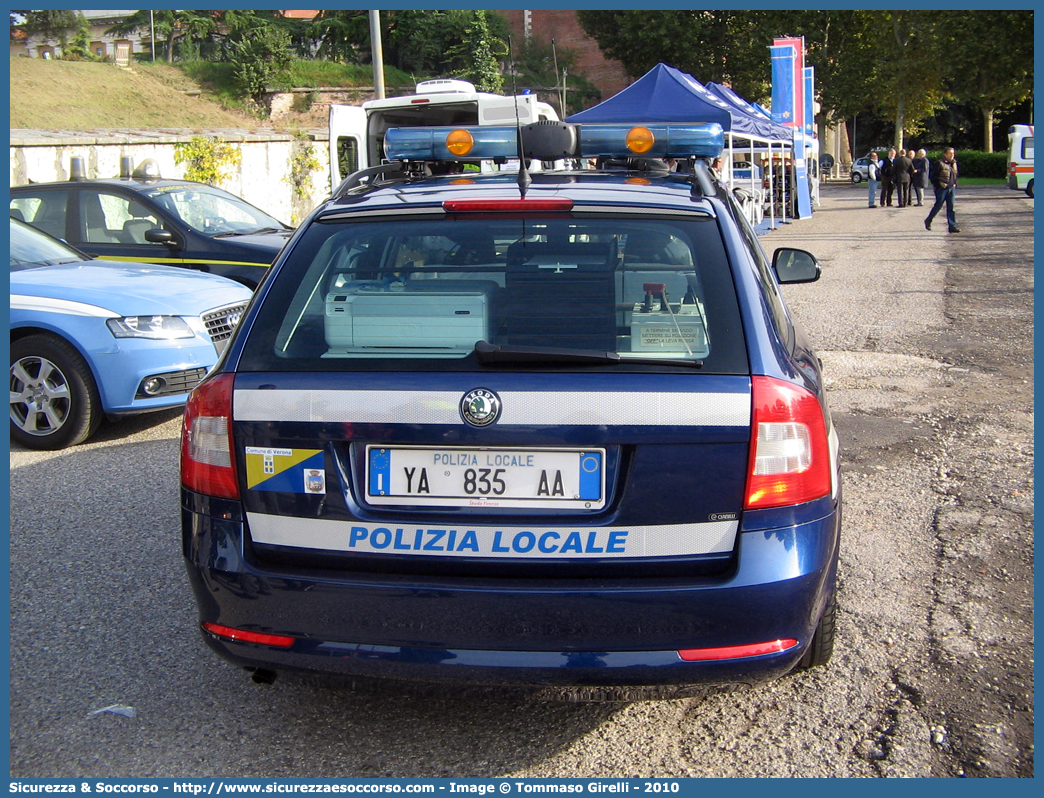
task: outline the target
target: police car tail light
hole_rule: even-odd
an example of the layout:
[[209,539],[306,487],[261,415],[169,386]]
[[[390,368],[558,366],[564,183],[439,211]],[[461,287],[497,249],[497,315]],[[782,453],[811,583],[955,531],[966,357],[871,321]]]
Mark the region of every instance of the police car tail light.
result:
[[752,378],[753,402],[752,437],[745,504],[745,509],[758,509],[798,504],[828,495],[831,485],[829,449],[824,416],[817,397],[805,389],[784,381],[762,376]]
[[734,646],[679,650],[678,654],[683,661],[709,661],[742,658],[777,653],[788,650],[797,645],[797,639],[780,639],[772,641]]
[[181,465],[181,479],[183,487],[202,494],[233,499],[240,498],[234,463],[231,430],[234,375],[222,374],[203,382],[192,392],[186,405],[182,436]]
[[239,629],[209,622],[205,622],[201,625],[208,633],[236,642],[245,642],[284,648],[291,647],[295,642],[294,638],[289,636],[255,632]]

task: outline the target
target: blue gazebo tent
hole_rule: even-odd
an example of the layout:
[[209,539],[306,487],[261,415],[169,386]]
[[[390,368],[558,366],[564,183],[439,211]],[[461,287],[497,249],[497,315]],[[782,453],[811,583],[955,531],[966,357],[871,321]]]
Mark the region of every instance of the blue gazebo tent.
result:
[[670,66],[660,63],[635,82],[612,97],[595,106],[568,117],[566,122],[587,123],[653,123],[716,122],[722,125],[723,130],[745,138],[781,141],[772,122],[728,102],[710,91],[690,75]]
[[793,129],[773,122],[767,114],[758,110],[758,106],[748,102],[729,87],[713,82],[708,82],[705,86],[706,90],[718,97],[746,115],[768,123],[775,138],[779,140],[787,140],[793,137]]
[[[793,131],[766,118],[751,107],[750,111],[709,90],[689,74],[661,63],[617,94],[597,105],[568,117],[566,122],[583,124],[606,123],[631,124],[701,122],[718,122],[725,132],[729,150],[725,178],[731,183],[735,139],[749,142],[751,155],[750,195],[760,198],[762,191],[753,166],[755,145],[765,145],[771,155],[774,144],[781,149],[793,145]],[[753,216],[760,216],[760,202],[749,212]],[[770,202],[770,215],[774,218],[774,211]]]

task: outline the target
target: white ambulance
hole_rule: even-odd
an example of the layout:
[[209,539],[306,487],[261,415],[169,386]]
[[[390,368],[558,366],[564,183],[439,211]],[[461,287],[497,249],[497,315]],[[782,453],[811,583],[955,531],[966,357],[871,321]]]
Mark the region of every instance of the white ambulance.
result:
[[1029,197],[1033,198],[1034,168],[1034,134],[1032,125],[1012,125],[1009,130],[1008,185],[1009,189],[1024,190]]
[[472,83],[451,79],[421,81],[416,86],[416,94],[364,102],[361,106],[331,105],[329,117],[329,138],[331,173],[331,190],[335,189],[347,175],[358,170],[378,165],[382,162],[384,135],[388,128],[487,125],[510,125],[516,122],[516,104],[518,121],[522,126],[542,120],[559,120],[554,108],[546,103],[538,101],[535,95],[503,96],[477,91]]

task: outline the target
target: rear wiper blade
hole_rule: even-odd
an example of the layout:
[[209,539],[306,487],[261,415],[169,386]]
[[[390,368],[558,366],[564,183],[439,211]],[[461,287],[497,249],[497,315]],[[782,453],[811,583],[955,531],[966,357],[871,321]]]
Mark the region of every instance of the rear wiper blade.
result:
[[564,348],[497,345],[484,341],[477,341],[474,352],[477,361],[482,364],[510,363],[573,364],[646,364],[700,368],[704,365],[702,360],[673,359],[646,357],[623,357],[619,353],[606,351]]
[[276,228],[268,227],[266,228],[259,228],[255,230],[246,230],[248,229],[230,231],[213,235],[212,238],[217,238],[265,234],[276,233],[290,233],[291,231],[285,228]]

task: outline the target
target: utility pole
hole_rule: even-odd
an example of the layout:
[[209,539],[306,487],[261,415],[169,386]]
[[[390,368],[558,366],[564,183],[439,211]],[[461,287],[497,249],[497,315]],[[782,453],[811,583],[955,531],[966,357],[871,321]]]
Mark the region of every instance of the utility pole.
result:
[[565,119],[568,114],[566,106],[567,81],[568,73],[567,67],[563,67],[562,76],[562,90],[561,94],[562,98],[562,118]]
[[379,10],[369,10],[369,17],[375,93],[375,99],[385,99],[385,85],[383,67],[383,53],[380,24]]
[[560,74],[558,68],[557,60],[556,43],[554,38],[551,39],[551,44],[553,56],[553,62],[556,78],[556,88],[558,89],[561,113],[563,120],[565,117],[565,101],[563,88],[559,86]]
[[150,33],[151,55],[151,60],[152,64],[155,64],[155,34],[154,15],[154,11],[150,9]]

